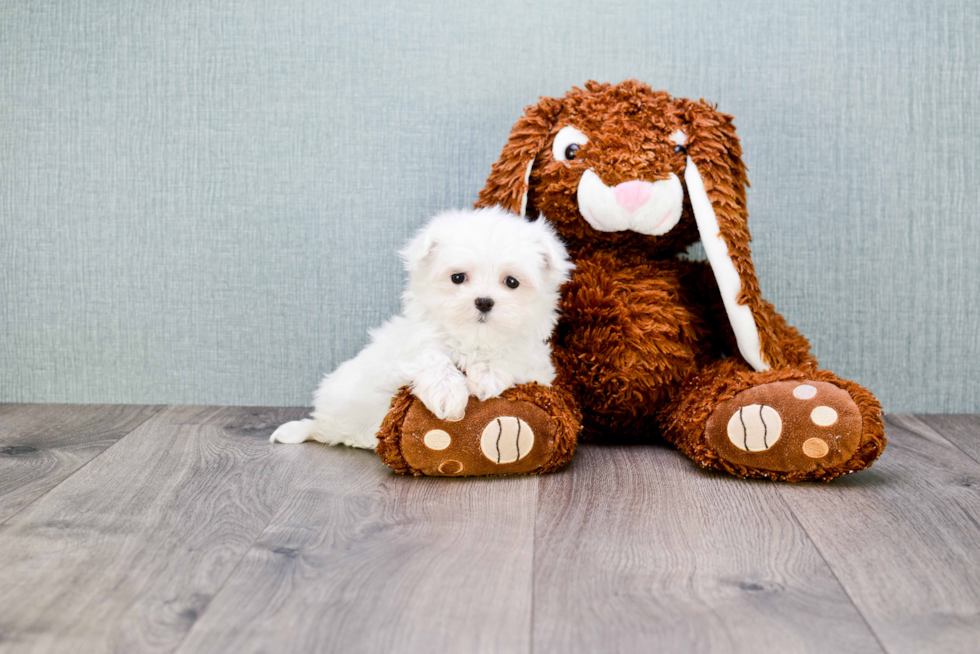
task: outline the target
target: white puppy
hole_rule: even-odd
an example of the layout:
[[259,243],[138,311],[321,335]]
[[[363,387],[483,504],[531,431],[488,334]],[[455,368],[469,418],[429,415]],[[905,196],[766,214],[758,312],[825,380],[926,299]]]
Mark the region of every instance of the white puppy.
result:
[[370,333],[371,344],[322,380],[315,394],[312,418],[282,424],[271,436],[270,442],[296,443],[309,440],[374,449],[377,444],[376,435],[398,389],[406,384],[434,415],[448,421],[462,420],[470,394],[482,400],[494,397],[515,384],[535,382],[548,386],[555,377],[549,340],[557,319],[560,286],[567,280],[573,267],[559,238],[542,217],[532,223],[497,207],[467,211],[451,211],[438,215],[400,251],[410,278],[402,296],[404,312]]

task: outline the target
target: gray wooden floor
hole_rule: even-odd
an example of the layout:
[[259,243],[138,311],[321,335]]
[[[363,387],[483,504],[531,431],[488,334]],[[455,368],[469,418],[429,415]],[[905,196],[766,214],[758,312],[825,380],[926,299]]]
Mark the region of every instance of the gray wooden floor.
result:
[[0,652],[495,652],[980,652],[980,416],[888,416],[889,447],[873,469],[827,485],[750,482],[702,471],[668,446],[583,446],[568,470],[550,476],[501,479],[417,479],[393,475],[369,452],[311,444],[275,447],[266,441],[275,425],[306,413],[301,409],[35,405],[0,405]]

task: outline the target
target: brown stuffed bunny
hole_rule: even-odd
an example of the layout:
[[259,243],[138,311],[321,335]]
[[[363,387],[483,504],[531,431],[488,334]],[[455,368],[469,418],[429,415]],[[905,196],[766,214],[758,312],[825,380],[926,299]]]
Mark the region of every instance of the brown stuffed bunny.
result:
[[[870,466],[885,446],[880,404],[868,390],[819,368],[806,340],[761,297],[750,253],[745,190],[748,184],[732,119],[706,103],[672,98],[634,80],[615,85],[591,82],[559,98],[544,98],[518,121],[477,202],[478,207],[497,205],[529,217],[544,216],[566,241],[577,270],[563,290],[562,318],[552,341],[558,377],[554,387],[519,386],[482,405],[473,398],[465,418],[457,423],[440,423],[405,389],[395,400],[379,435],[379,454],[399,472],[442,475],[503,474],[552,471],[571,458],[581,422],[583,437],[642,440],[663,436],[700,465],[741,476],[789,480],[829,480]],[[700,239],[709,261],[691,261],[677,256]],[[445,433],[449,446],[436,452],[425,445],[425,436]]]

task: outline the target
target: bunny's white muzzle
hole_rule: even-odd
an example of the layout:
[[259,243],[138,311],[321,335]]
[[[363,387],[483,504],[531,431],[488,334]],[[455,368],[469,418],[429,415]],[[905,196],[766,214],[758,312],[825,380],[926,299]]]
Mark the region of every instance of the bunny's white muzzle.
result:
[[671,173],[668,178],[656,182],[632,181],[619,184],[614,187],[606,186],[595,172],[589,169],[582,175],[577,191],[577,197],[579,212],[593,228],[603,232],[632,231],[642,234],[658,236],[666,233],[678,223],[683,209],[683,188],[677,175]]

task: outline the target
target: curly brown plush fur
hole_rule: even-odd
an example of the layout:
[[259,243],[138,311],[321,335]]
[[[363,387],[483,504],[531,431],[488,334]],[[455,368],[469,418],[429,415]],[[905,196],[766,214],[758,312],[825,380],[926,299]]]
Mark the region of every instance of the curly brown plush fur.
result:
[[[880,405],[866,389],[818,368],[806,339],[793,328],[761,296],[750,253],[746,203],[747,176],[732,118],[704,102],[673,98],[634,80],[615,85],[590,82],[560,98],[543,98],[518,121],[477,202],[477,207],[499,205],[520,214],[526,201],[527,216],[545,215],[566,241],[578,269],[563,291],[562,317],[553,342],[560,383],[583,414],[584,436],[644,439],[662,435],[699,464],[741,476],[790,480],[828,480],[869,466],[885,447]],[[825,466],[800,455],[800,470],[776,471],[733,463],[722,457],[705,425],[717,408],[740,392],[776,381],[827,382],[847,391],[860,414],[861,431],[843,463]],[[700,237],[686,183],[682,217],[675,227],[659,237],[628,231],[598,231],[580,215],[576,195],[583,172],[591,169],[608,188],[632,180],[655,182],[674,174],[683,181],[689,157],[698,170],[742,287],[736,301],[750,308],[761,346],[761,359],[770,369],[753,370],[741,355],[711,268],[707,264],[677,257]],[[559,129],[573,125],[589,137],[573,161],[561,162],[552,157],[551,145]],[[686,148],[677,148],[671,136],[680,130],[687,135]]]

